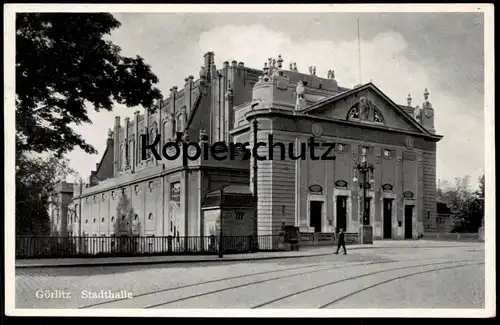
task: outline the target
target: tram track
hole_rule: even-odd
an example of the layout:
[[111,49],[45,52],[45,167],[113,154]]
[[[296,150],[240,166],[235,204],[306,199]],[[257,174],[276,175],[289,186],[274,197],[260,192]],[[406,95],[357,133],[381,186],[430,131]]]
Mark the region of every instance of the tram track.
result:
[[[319,263],[306,266],[291,268],[259,272],[246,274],[235,276],[228,277],[189,284],[147,292],[135,295],[134,295],[133,299],[146,296],[162,293],[175,290],[183,289],[214,283],[245,278],[246,277],[256,276],[281,272],[293,271],[296,270],[307,269],[327,265],[324,263]],[[97,303],[87,305],[80,307],[82,309],[94,307],[117,302],[125,300],[129,300],[126,297],[122,299],[115,299]],[[376,263],[389,263],[392,261],[381,261],[377,262],[364,262],[351,265],[353,266],[368,265]],[[316,272],[319,270],[315,270],[312,272]],[[307,274],[305,273],[298,273],[301,274]],[[288,276],[294,276],[294,274]]]
[[319,309],[323,309],[332,305],[338,302],[355,295],[365,291],[379,286],[385,284],[402,279],[407,278],[418,275],[446,270],[459,268],[462,267],[474,265],[483,265],[486,263],[483,262],[479,263],[474,263],[466,264],[451,266],[435,269],[422,271],[404,275],[392,278],[387,280],[381,281],[367,287],[355,291],[336,299],[329,302],[319,307]]
[[[236,285],[192,295],[185,297],[157,303],[143,307],[144,309],[156,308],[196,298],[210,295],[222,292],[246,287],[291,277],[338,269],[342,269],[361,265],[357,265],[351,264],[349,265],[326,268],[305,272],[277,277]],[[471,262],[476,260],[463,260],[459,261],[453,261],[432,263],[408,266],[388,269],[351,277],[339,280],[290,294],[250,308],[252,309],[259,308],[277,301],[302,293],[314,290],[326,286],[372,275],[387,272],[418,267],[436,265],[465,262]],[[380,262],[366,263],[363,265],[385,264],[396,263],[400,263],[403,261],[390,261],[386,262]],[[418,261],[423,259],[414,259]],[[405,262],[410,260],[406,260]]]
[[[285,299],[305,293],[320,289],[345,282],[384,273],[393,271],[397,270],[401,270],[418,267],[437,265],[456,263],[465,262],[473,262],[478,260],[463,260],[459,261],[454,261],[434,263],[422,264],[415,266],[410,266],[384,270],[376,271],[369,273],[350,277],[334,281],[295,292],[266,302],[250,308],[255,309],[260,308]],[[336,300],[332,301],[327,304],[320,307],[323,308],[332,304],[337,301],[344,299],[351,295],[367,290],[378,285],[381,285],[402,278],[409,277],[410,275],[403,275],[387,280],[381,282],[372,286],[359,290],[354,293],[349,294]],[[443,269],[472,265],[479,265],[485,263],[471,263],[469,264],[465,264],[458,266],[454,266],[446,267]],[[421,271],[411,275],[416,275],[422,273],[429,273],[440,269],[434,269],[432,270]]]
[[[303,272],[288,274],[252,282],[235,285],[188,296],[173,300],[160,302],[152,305],[148,305],[140,308],[154,308],[196,298],[231,290],[287,278],[311,274],[338,269],[350,268],[360,266],[409,262],[440,259],[439,257],[430,257],[428,258],[421,258],[401,260],[396,261],[392,260],[385,260],[354,263],[345,265],[336,265],[332,267],[331,263],[318,263],[310,265],[290,268],[252,273],[199,282],[156,290],[134,295],[133,299],[116,299],[99,302],[79,307],[78,308],[83,309],[108,305],[125,300],[136,300],[139,298],[157,295],[171,291],[184,289],[227,281],[248,278],[256,276],[275,273],[305,270],[318,267],[322,268]],[[464,260],[460,261],[441,261],[437,263],[433,263],[416,265],[400,268],[396,268],[384,270],[345,279],[335,282],[337,283],[384,272],[388,272],[394,270],[411,268],[430,265],[435,265],[464,262],[469,262],[475,260]],[[251,308],[258,308],[300,293],[317,289],[311,288],[306,290],[282,297]],[[329,283],[328,285],[332,285],[335,283]]]

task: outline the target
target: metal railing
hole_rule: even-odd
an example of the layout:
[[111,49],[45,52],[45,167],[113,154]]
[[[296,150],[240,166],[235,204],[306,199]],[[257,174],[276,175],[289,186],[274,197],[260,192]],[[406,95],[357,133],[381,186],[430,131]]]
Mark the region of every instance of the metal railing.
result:
[[[91,237],[16,237],[16,258],[44,258],[118,256],[159,255],[179,254],[177,255],[199,254],[210,255],[218,253],[221,242],[219,236],[198,236],[178,237],[170,236],[152,237],[129,236],[123,237],[111,236]],[[239,253],[250,253],[252,236],[224,236],[222,242],[224,254]],[[263,235],[258,237],[259,251],[276,251],[283,250],[283,235]]]
[[[159,255],[188,255],[192,254],[209,255],[217,255],[222,241],[224,254],[251,253],[252,236],[224,236],[221,242],[219,236],[189,236],[185,237],[163,236],[150,236],[146,237],[136,236],[127,236],[57,237],[39,237],[21,236],[16,238],[16,258],[54,258],[77,257],[101,257],[124,256]],[[316,246],[335,245],[338,237],[333,233],[300,233],[299,246]],[[264,235],[258,236],[258,251],[279,251],[286,250],[284,232],[277,235]],[[345,233],[346,244],[358,244],[358,233]]]
[[[338,238],[338,234],[334,233],[308,233],[300,232],[300,246],[319,246],[336,245]],[[359,233],[345,233],[345,241],[346,245],[357,244],[359,243]]]

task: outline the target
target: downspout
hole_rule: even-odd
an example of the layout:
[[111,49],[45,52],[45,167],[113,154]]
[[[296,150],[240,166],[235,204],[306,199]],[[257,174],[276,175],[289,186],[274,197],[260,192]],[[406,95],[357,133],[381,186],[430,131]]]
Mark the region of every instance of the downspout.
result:
[[[184,216],[185,222],[184,220],[185,236],[185,249],[187,249],[188,241],[188,234],[189,236],[188,225],[189,218],[188,211],[189,198],[188,177],[189,173],[188,168],[187,157],[184,156],[182,157],[183,161],[183,171],[184,175],[183,179],[184,197],[183,196],[184,202]],[[187,133],[185,137],[184,136],[184,141],[187,141]]]
[[79,237],[83,236],[82,235],[82,229],[81,225],[82,213],[81,215],[82,207],[82,192],[83,184],[81,179],[80,178],[79,195],[79,230]]
[[218,141],[220,141],[221,135],[221,114],[222,116],[222,124],[223,122],[223,118],[224,118],[221,106],[221,84],[222,74],[220,73],[217,74],[218,80],[218,104],[218,121],[217,125],[218,137],[217,136]]
[[[163,237],[166,236],[165,233],[165,208],[164,210],[165,204],[165,180],[164,176],[161,177],[162,187],[162,206],[161,204],[162,210],[162,235]],[[165,168],[163,164],[162,171],[163,172]],[[168,217],[168,214],[167,215]]]

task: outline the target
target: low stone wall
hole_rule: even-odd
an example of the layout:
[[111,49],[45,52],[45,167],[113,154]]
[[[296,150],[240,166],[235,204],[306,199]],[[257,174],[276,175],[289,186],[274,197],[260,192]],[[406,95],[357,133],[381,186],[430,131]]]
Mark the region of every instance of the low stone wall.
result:
[[437,232],[435,233],[426,233],[423,235],[423,239],[428,240],[433,240],[454,241],[481,241],[480,236],[478,233],[443,233]]

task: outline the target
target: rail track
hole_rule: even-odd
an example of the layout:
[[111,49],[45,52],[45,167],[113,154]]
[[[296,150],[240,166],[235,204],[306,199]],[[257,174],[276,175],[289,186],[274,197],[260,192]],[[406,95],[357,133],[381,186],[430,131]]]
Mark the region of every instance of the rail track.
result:
[[[299,271],[291,274],[281,275],[265,279],[239,284],[227,286],[214,290],[188,295],[177,299],[165,300],[157,302],[153,304],[147,304],[141,308],[145,309],[166,307],[176,303],[223,292],[293,277],[304,276],[311,274],[322,272],[328,272],[337,269],[345,269],[360,266],[379,265],[384,264],[388,265],[397,263],[441,259],[437,257],[432,257],[428,258],[409,259],[396,261],[386,260],[367,262],[353,263],[345,265],[330,265],[323,263],[284,269],[253,273],[200,282],[152,291],[136,295],[131,299],[118,299],[105,301],[79,307],[83,308],[103,307],[125,300],[137,301],[138,298],[145,297],[149,297],[154,299],[155,294],[159,296],[164,293],[171,291],[195,287],[201,287],[210,284],[233,280],[243,279],[275,273]],[[477,259],[464,260],[442,261],[432,263],[422,264],[384,269],[333,281],[312,287],[279,297],[251,307],[251,309],[261,308],[291,297],[341,283],[355,280],[397,270],[402,270],[419,267],[474,262],[478,262]],[[462,264],[411,273],[391,278],[353,292],[347,294],[319,307],[320,308],[326,308],[346,298],[377,286],[401,279],[420,274],[477,264],[477,265],[484,264],[484,262]],[[307,270],[313,268],[313,270]]]

